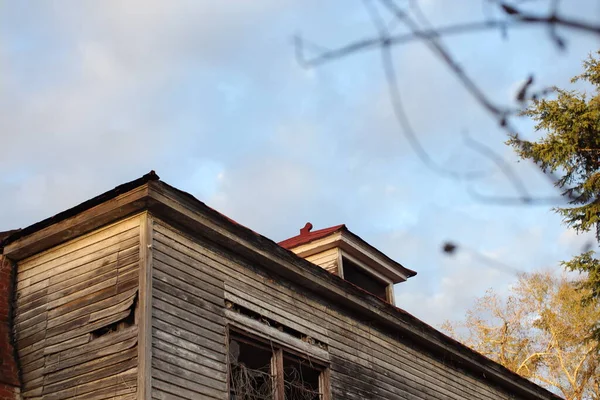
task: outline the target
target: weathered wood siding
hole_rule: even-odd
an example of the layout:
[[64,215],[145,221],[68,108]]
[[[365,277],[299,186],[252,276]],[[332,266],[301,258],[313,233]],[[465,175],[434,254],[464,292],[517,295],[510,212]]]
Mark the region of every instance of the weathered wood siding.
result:
[[338,263],[339,259],[339,248],[333,248],[328,250],[306,257],[306,261],[307,260],[315,264],[320,266],[325,269],[329,272],[334,274],[339,275]]
[[57,399],[132,399],[136,397],[137,379],[137,351],[138,332],[134,314],[137,302],[140,249],[140,216],[131,218],[91,233],[19,262],[17,269],[16,285],[15,330],[17,349],[22,372],[24,398]]
[[[225,361],[225,324],[233,320],[234,314],[231,309],[222,314],[223,298],[305,334],[327,345],[332,395],[334,399],[481,400],[507,400],[516,398],[479,379],[444,364],[443,360],[436,358],[389,333],[379,331],[341,311],[335,306],[299,290],[290,282],[265,275],[257,268],[245,265],[235,257],[198,240],[189,238],[157,221],[154,232],[154,301],[153,398],[227,398],[225,391],[226,374]],[[246,318],[249,327],[260,322]],[[275,340],[285,333],[270,336]],[[324,352],[320,349],[315,349],[316,356]]]
[[226,324],[224,313],[224,276],[220,271],[200,261],[200,254],[176,241],[180,236],[156,222],[154,226],[152,264],[152,397],[159,399],[227,399]]

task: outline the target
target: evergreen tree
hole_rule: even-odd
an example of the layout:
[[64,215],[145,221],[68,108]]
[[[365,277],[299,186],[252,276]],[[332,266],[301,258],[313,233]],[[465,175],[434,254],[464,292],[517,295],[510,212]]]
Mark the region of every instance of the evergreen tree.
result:
[[[555,184],[569,200],[569,205],[564,207],[556,207],[555,211],[562,215],[564,223],[579,232],[595,231],[596,238],[600,243],[600,60],[591,56],[583,63],[584,73],[573,78],[571,82],[584,81],[593,86],[593,91],[590,95],[584,92],[566,90],[555,88],[556,98],[549,100],[535,100],[523,113],[537,122],[535,130],[544,132],[544,136],[537,141],[525,141],[514,135],[508,142],[517,152],[521,158],[533,160],[544,172],[550,172],[560,177]],[[587,273],[587,280],[580,284],[588,291],[587,302],[600,300],[600,261],[593,250],[584,253],[562,264],[568,269]],[[594,327],[595,338],[600,338],[600,323]]]

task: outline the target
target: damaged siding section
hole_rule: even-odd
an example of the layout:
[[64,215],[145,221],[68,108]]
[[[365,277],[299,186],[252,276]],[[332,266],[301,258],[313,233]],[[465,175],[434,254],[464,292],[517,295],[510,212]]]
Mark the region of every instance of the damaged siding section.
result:
[[136,397],[137,386],[138,296],[140,252],[140,217],[134,217],[101,229],[19,262],[17,269],[15,320],[16,345],[22,371],[23,397],[53,400],[66,399],[132,399]]

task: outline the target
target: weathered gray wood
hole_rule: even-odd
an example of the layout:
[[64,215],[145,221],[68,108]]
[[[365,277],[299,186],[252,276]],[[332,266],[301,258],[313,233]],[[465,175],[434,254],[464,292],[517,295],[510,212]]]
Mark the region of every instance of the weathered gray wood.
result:
[[64,332],[56,333],[56,336],[47,337],[45,341],[45,346],[50,346],[61,343],[68,339],[76,337],[84,334],[89,333],[122,320],[130,315],[130,310],[124,311],[90,323],[84,324],[74,324],[70,330],[65,327]]
[[[76,379],[77,384],[85,382],[85,377],[99,376],[101,374],[100,370],[128,361],[137,357],[137,348],[129,348],[129,349],[104,356],[99,355],[88,361],[65,368],[60,368],[54,371],[46,370],[44,371],[46,376],[44,383],[46,385],[50,385],[59,382],[66,381],[69,379]],[[51,390],[51,385],[47,390]],[[99,375],[95,375],[96,371]],[[93,372],[94,374],[88,375]]]
[[312,337],[324,343],[328,343],[328,338],[326,329],[324,329],[311,322],[305,320],[303,324],[296,323],[297,317],[286,311],[277,308],[277,307],[264,302],[253,296],[252,293],[243,293],[234,289],[232,286],[226,285],[225,298],[233,303],[255,312],[267,318],[271,319],[297,331]]
[[136,398],[136,389],[134,381],[129,383],[129,384],[125,382],[99,390],[95,390],[92,392],[77,396],[71,397],[71,400],[101,400],[105,399],[118,400],[127,400]]
[[[43,397],[44,400],[61,400],[88,393],[94,393],[107,388],[113,388],[118,385],[123,383],[132,387],[136,385],[137,375],[137,368],[131,368],[107,377],[101,377],[107,372],[105,371],[97,376],[98,379],[94,380],[72,387],[67,388],[56,392],[45,394]],[[118,371],[124,367],[123,365],[117,365],[117,368],[111,368],[115,371]]]
[[193,352],[202,357],[216,361],[214,365],[223,364],[216,368],[223,370],[225,367],[225,355],[221,352],[214,351],[193,342],[181,338],[173,334],[165,332],[159,329],[153,328],[153,339],[156,341],[161,341],[173,344],[177,346]]
[[43,394],[49,394],[61,392],[71,388],[75,388],[77,393],[77,388],[84,384],[93,382],[105,378],[113,378],[117,375],[133,368],[137,367],[137,352],[133,356],[125,361],[113,365],[109,365],[95,370],[86,374],[74,376],[68,379],[60,381],[56,383],[48,385],[44,385]]
[[[247,238],[240,238],[204,214],[195,214],[174,191],[152,199],[171,204],[176,212],[205,225],[202,235],[192,239],[171,228],[147,215],[124,231],[113,227],[96,232],[24,261],[18,277],[18,291],[15,318],[17,345],[23,371],[25,397],[60,399],[207,398],[227,399],[227,324],[310,360],[328,363],[330,367],[321,377],[321,385],[331,386],[323,398],[435,400],[507,400],[512,394],[489,383],[487,379],[472,372],[478,361],[461,355],[449,347],[446,360],[431,352],[444,350],[446,341],[430,338],[438,348],[417,346],[403,335],[415,338],[419,333],[398,323],[404,319],[336,283],[302,264],[278,255],[266,245],[262,248]],[[136,323],[144,325],[126,332],[135,334],[116,340],[118,332],[97,338],[90,331],[114,324],[131,314],[133,305],[137,304]],[[282,331],[224,307],[225,299],[283,325]],[[327,345],[321,347],[304,342],[289,334],[284,327],[294,330]],[[469,362],[470,374],[445,361],[456,358]],[[22,242],[11,250],[16,254],[29,251],[37,245]],[[131,386],[119,387],[122,382],[131,382]],[[496,383],[507,377],[501,374]]]
[[108,334],[87,343],[78,345],[76,348],[72,348],[59,352],[50,353],[45,357],[49,364],[56,363],[60,361],[65,361],[70,358],[79,356],[88,353],[96,352],[108,347],[122,343],[127,343],[131,339],[137,337],[138,330],[138,326],[132,326],[121,331]]
[[22,296],[23,292],[30,288],[26,288],[21,292],[16,293],[19,301],[23,305],[20,309],[19,321],[16,321],[18,327],[26,327],[24,322],[19,322],[28,315],[22,315],[26,312],[40,306],[42,304],[73,293],[82,289],[102,282],[115,276],[120,273],[123,273],[136,267],[138,261],[137,257],[130,255],[126,257],[92,270],[75,278],[56,284],[48,284],[49,280],[45,280],[46,286],[42,291],[38,291],[29,296]]
[[[43,374],[46,375],[67,368],[75,366],[81,366],[83,363],[94,360],[101,359],[106,356],[112,355],[116,353],[120,353],[135,346],[137,343],[137,337],[132,337],[130,339],[118,342],[112,345],[101,348],[95,351],[89,351],[85,353],[62,360],[58,360],[54,363],[47,362],[45,367],[43,369]],[[49,380],[45,381],[49,383]]]
[[183,385],[179,382],[173,383],[168,374],[153,374],[153,382],[154,392],[168,397],[159,397],[159,398],[176,399],[185,399],[192,400],[200,398],[203,399],[225,399],[225,397],[216,397],[205,394],[199,395],[198,391],[188,389],[184,387],[185,383]]
[[[114,237],[110,238],[105,241],[100,241],[93,245],[70,254],[65,257],[60,257],[50,262],[43,264],[34,266],[22,271],[20,270],[17,275],[17,281],[35,283],[54,275],[70,270],[77,266],[81,266],[116,253],[121,249],[129,247],[138,240],[135,236],[137,235],[138,231],[134,228],[127,231],[120,233]],[[26,261],[20,264],[26,266],[32,262]],[[48,253],[52,253],[56,250],[52,249]]]
[[[225,326],[218,323],[214,323],[197,315],[192,307],[190,307],[186,310],[178,307],[178,305],[174,304],[174,299],[156,291],[154,291],[153,307],[174,316],[177,316],[188,322],[204,329],[209,330],[218,335],[224,336]],[[159,297],[164,297],[164,300]]]
[[[175,326],[186,331],[200,335],[207,340],[212,340],[211,347],[223,345],[223,335],[213,332],[195,324],[189,320],[181,318],[179,315],[175,315],[158,308],[161,304],[157,302],[152,310],[153,321],[161,321],[171,326]],[[173,311],[173,307],[167,307],[172,311]],[[169,306],[166,302],[162,304]]]
[[137,285],[138,274],[136,270],[131,268],[127,268],[117,273],[117,276],[91,286],[82,288],[82,290],[63,297],[53,296],[49,299],[45,298],[41,300],[45,300],[35,308],[24,311],[19,307],[16,321],[20,322],[26,319],[32,318],[47,311],[60,307],[60,310],[56,311],[50,315],[52,317],[57,314],[69,312],[83,305],[89,304],[95,300],[97,296],[107,295],[105,298],[120,292],[124,285],[131,284],[131,282],[124,283],[135,279],[134,286]]
[[[164,232],[160,231],[162,229],[160,225],[157,225],[157,232],[155,236],[156,243],[155,246],[158,251],[164,252],[177,259],[183,259],[187,258],[189,263],[204,264],[211,267],[211,270],[216,271],[222,276],[230,276],[236,274],[235,269],[229,268],[234,264],[229,261],[224,261],[224,263],[219,263],[214,260],[209,258],[188,246],[189,245],[194,246],[188,242],[184,245],[164,235]],[[296,330],[313,332],[313,336],[327,343],[327,336],[319,327],[315,328],[315,324],[311,324],[309,320],[304,318],[296,321],[292,321],[291,324],[295,324],[304,325],[304,328],[299,328]],[[234,288],[241,284],[243,284],[246,278],[245,274],[238,274],[230,287]],[[286,309],[293,308],[288,306],[280,308],[275,311],[281,310],[284,315]],[[276,304],[282,304],[276,298]],[[258,312],[258,308],[250,308]],[[274,296],[269,296],[269,302]],[[183,255],[184,250],[187,254]]]
[[163,340],[155,337],[153,339],[153,349],[158,349],[186,360],[196,363],[201,366],[207,367],[217,372],[225,373],[227,368],[223,362],[214,360],[203,356],[203,355],[196,352],[194,348],[191,348],[185,343],[180,342],[172,343],[176,341]]
[[18,288],[15,312],[17,347],[23,371],[23,394],[25,398],[61,399],[65,398],[94,399],[134,399],[137,392],[138,327],[134,326],[98,337],[92,336],[90,332],[115,324],[114,329],[122,329],[122,320],[131,314],[137,297],[139,278],[139,216],[102,229],[23,261],[17,274]]
[[[153,254],[154,260],[162,265],[168,266],[178,270],[185,274],[185,279],[192,277],[199,287],[218,297],[222,297],[223,287],[223,280],[214,276],[219,276],[218,272],[196,261],[192,258],[183,256],[181,260],[168,255],[174,251],[171,248],[163,246],[160,242],[156,242]],[[176,256],[182,256],[176,252]],[[182,260],[188,261],[188,264]]]
[[[161,370],[154,368],[153,371],[153,378],[158,381],[156,385],[160,389],[171,386],[173,392],[190,399],[205,398],[198,395],[209,397],[208,398],[222,399],[224,391],[214,390],[201,382],[197,383]],[[159,382],[169,382],[171,385],[165,386],[159,383]],[[176,385],[178,388],[173,390],[172,385]]]
[[152,399],[163,400],[185,400],[185,398],[183,397],[177,396],[177,395],[162,391],[157,388],[155,388],[152,392]]
[[152,389],[151,383],[152,353],[152,303],[153,281],[152,279],[154,267],[152,251],[153,243],[153,227],[154,221],[152,216],[146,213],[142,217],[139,234],[141,243],[139,251],[140,266],[139,277],[140,284],[138,308],[139,312],[136,316],[136,322],[139,326],[138,339],[139,344],[138,351],[138,359],[139,363],[138,372],[138,400],[144,400],[150,397]]
[[[355,312],[367,319],[373,319],[388,335],[395,336],[388,331],[396,330],[408,339],[416,341],[424,353],[451,358],[457,361],[482,383],[481,374],[486,374],[490,380],[504,388],[524,396],[532,397],[537,399],[554,398],[551,394],[540,389],[520,378],[510,373],[446,339],[425,325],[405,314],[394,311],[389,307],[368,296],[364,296],[333,278],[326,277],[323,272],[317,273],[317,269],[309,268],[307,264],[294,259],[289,253],[278,249],[270,242],[230,223],[223,223],[224,219],[200,205],[188,196],[173,190],[159,182],[152,182],[150,194],[153,201],[165,208],[164,214],[188,231],[206,237],[227,249],[235,251],[253,261],[263,265],[270,273],[279,274],[293,281],[299,286],[303,286],[318,294],[322,299],[326,299]],[[488,387],[488,382],[482,385]]]
[[182,368],[188,371],[205,376],[214,380],[214,387],[218,389],[220,388],[224,389],[227,378],[227,374],[221,371],[218,371],[214,369],[205,367],[202,365],[197,363],[196,360],[191,361],[184,358],[177,354],[172,354],[167,351],[157,348],[153,350],[156,360],[168,363]]
[[152,361],[152,366],[158,370],[161,371],[170,373],[182,378],[219,391],[226,391],[226,374],[217,374],[206,368],[199,368],[200,366],[195,363],[184,360],[181,360],[167,353],[157,350]]
[[155,266],[154,280],[159,280],[169,285],[178,287],[178,288],[207,301],[215,305],[215,311],[223,307],[223,292],[221,288],[219,295],[210,292],[219,292],[213,287],[209,286],[210,284],[196,278],[196,277],[183,273],[176,269],[169,267],[168,265],[157,262]]
[[170,399],[183,398],[193,399],[200,398],[214,398],[227,399],[227,378],[223,284],[214,273],[201,264],[193,262],[189,259],[172,257],[172,250],[159,245],[155,237],[153,249],[153,328],[152,389],[153,397]]
[[[155,301],[162,301],[180,309],[188,311],[185,318],[189,320],[196,320],[198,319],[188,317],[190,312],[200,317],[199,325],[218,333],[224,332],[224,319],[222,315],[218,315],[188,302],[184,299],[180,298],[180,293],[169,287],[160,285],[158,282],[154,282],[155,284],[153,290]],[[168,293],[162,289],[167,290],[172,293]],[[169,308],[164,306],[160,309]]]
[[188,305],[183,307],[184,308],[190,305],[195,307],[203,317],[218,322],[222,322],[222,307],[218,307],[198,296],[186,291],[182,288],[171,285],[160,280],[157,279],[153,281],[153,286],[159,291],[168,295],[173,296],[181,303]]
[[67,260],[78,252],[88,254],[97,250],[97,247],[90,250],[90,246],[96,246],[106,240],[112,240],[120,235],[126,235],[139,226],[140,222],[139,216],[135,216],[130,218],[124,219],[90,233],[77,237],[70,241],[54,247],[47,251],[41,252],[19,262],[18,273],[23,272],[36,267],[41,266],[58,259],[63,259]]
[[[284,296],[278,296],[281,298],[294,298],[299,296],[289,292],[285,293],[284,291]],[[456,383],[457,387],[456,385],[458,391],[464,390],[464,388],[460,386],[462,382],[459,379]],[[275,288],[271,287],[267,290],[270,292],[274,289],[281,292],[281,288]],[[433,379],[439,379],[439,375],[436,376],[436,372],[431,372],[436,377]],[[302,304],[294,301],[294,306],[298,306]],[[277,299],[272,296],[272,301],[277,301]],[[468,379],[470,378],[462,376],[461,379]],[[240,280],[235,284],[240,286]],[[417,353],[416,356],[421,357],[423,356]],[[253,289],[252,292],[254,294],[257,292]],[[368,340],[373,340],[377,338],[375,337]],[[313,313],[309,308],[309,312],[312,314]],[[160,239],[159,235],[156,237]],[[238,272],[244,272],[239,270],[238,270]],[[427,370],[431,368],[426,367]],[[430,362],[433,360],[427,360]],[[475,398],[477,397],[472,397]]]
[[[159,319],[155,319],[152,323],[154,328],[170,334],[178,338],[202,347],[210,351],[225,356],[225,346],[222,337],[220,343],[214,341],[206,338],[197,332],[193,332],[183,329],[178,326],[167,323]],[[223,358],[219,357],[217,359],[221,360]]]
[[128,308],[136,297],[138,289],[134,287],[128,291],[120,293],[116,295],[99,301],[66,313],[60,313],[56,310],[50,311],[48,314],[47,328],[55,327],[82,316],[87,316],[90,321],[96,320],[114,313],[112,310],[116,307],[120,311],[125,310],[118,308],[123,307]]
[[85,345],[90,342],[90,334],[86,332],[86,333],[74,338],[63,341],[54,345],[50,345],[44,346],[43,350],[43,354],[50,354],[59,353],[65,351],[70,351],[74,348],[80,346]]
[[230,310],[226,310],[226,316],[230,325],[235,326],[246,332],[273,342],[280,346],[283,346],[305,355],[309,358],[313,358],[325,362],[329,362],[329,353],[316,345],[312,345],[283,332],[273,327],[268,326],[258,321]]
[[[234,302],[239,301],[242,305],[275,320],[296,322],[295,328],[301,332],[307,328],[299,321],[323,321],[320,325],[327,330],[331,354],[344,355],[344,365],[357,364],[371,374],[368,385],[358,385],[355,391],[385,398],[430,399],[500,399],[507,398],[505,394],[459,371],[443,365],[426,354],[420,353],[339,312],[276,283],[257,275],[252,271],[209,251],[200,244],[191,242],[157,223],[155,241],[157,250],[181,261],[187,258],[186,265],[210,265],[226,282],[226,297]],[[337,382],[337,375],[342,376],[342,370],[334,370],[330,377],[332,388]],[[186,252],[184,256],[175,252]],[[356,376],[356,370],[351,376]]]

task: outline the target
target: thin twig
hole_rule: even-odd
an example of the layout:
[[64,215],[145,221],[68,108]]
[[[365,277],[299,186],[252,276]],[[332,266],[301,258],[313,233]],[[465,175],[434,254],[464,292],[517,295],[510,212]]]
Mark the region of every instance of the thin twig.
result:
[[[396,21],[406,26],[411,32],[390,36],[389,29],[370,0],[365,2],[375,25],[379,33],[378,37],[363,39],[333,50],[324,51],[309,59],[305,59],[304,43],[300,37],[296,37],[296,51],[299,62],[306,67],[313,67],[352,54],[377,48],[381,50],[383,67],[388,85],[393,111],[408,142],[419,158],[426,166],[440,175],[457,179],[473,179],[485,176],[482,172],[467,173],[450,170],[434,162],[419,140],[403,108],[392,56],[392,47],[418,40],[424,41],[428,46],[449,68],[465,88],[499,125],[514,139],[518,141],[519,135],[509,119],[517,111],[497,106],[456,61],[440,41],[440,37],[488,30],[499,29],[504,34],[508,28],[524,27],[534,25],[548,26],[551,30],[551,38],[561,46],[565,45],[554,30],[556,25],[593,34],[600,35],[600,26],[564,17],[558,14],[558,0],[554,0],[549,15],[544,16],[526,13],[500,0],[486,0],[490,3],[498,5],[509,19],[495,19],[447,26],[434,29],[431,25],[414,0],[410,0],[410,6],[419,19],[429,29],[422,29],[411,17],[392,0],[380,0],[381,4],[394,16]],[[555,197],[541,198],[531,196],[523,182],[507,163],[490,149],[480,143],[470,140],[466,144],[474,150],[490,159],[512,183],[519,195],[518,197],[495,197],[482,195],[472,190],[468,190],[474,198],[490,203],[508,205],[554,204],[562,198]],[[527,99],[547,94],[549,90],[545,90],[524,97],[519,102],[524,103]],[[545,175],[554,186],[560,179],[554,174],[546,171]],[[572,201],[577,197],[566,190],[566,197]]]

